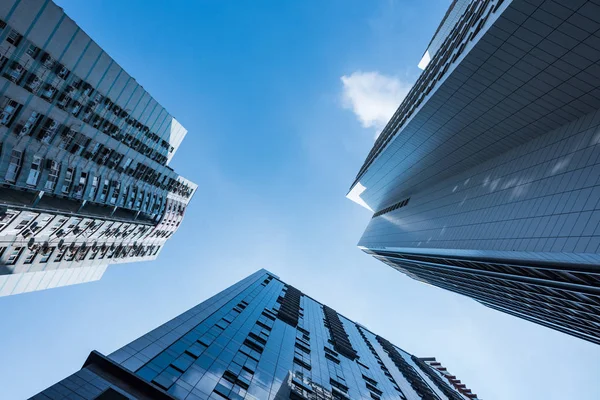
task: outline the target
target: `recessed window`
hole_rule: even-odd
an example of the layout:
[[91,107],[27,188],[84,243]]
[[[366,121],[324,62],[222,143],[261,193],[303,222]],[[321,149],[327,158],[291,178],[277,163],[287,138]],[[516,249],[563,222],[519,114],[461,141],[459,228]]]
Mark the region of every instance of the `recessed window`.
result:
[[47,263],[51,256],[54,251],[54,250],[53,246],[52,248],[49,248],[43,251],[39,261],[41,263]]
[[15,46],[18,46],[23,36],[16,31],[17,30],[11,29],[6,39],[7,42],[10,43]]
[[5,176],[5,180],[12,183],[15,183],[20,171],[22,163],[23,156],[23,152],[15,150],[12,150],[11,155],[10,161],[7,172]]
[[49,171],[48,177],[44,187],[46,191],[52,192],[56,186],[56,185],[60,171],[61,163],[57,162],[53,160],[47,160],[47,167]]
[[17,261],[21,254],[24,248],[22,247],[15,247],[10,254],[7,260],[6,264],[9,265],[14,265]]
[[40,156],[34,156],[26,183],[31,186],[37,186],[39,179],[41,171],[42,159]]
[[34,260],[37,254],[37,252],[35,251],[29,251],[26,256],[24,260],[24,264],[31,264]]
[[36,58],[40,51],[40,49],[36,46],[33,44],[29,44],[28,48],[27,48],[26,52],[30,57],[35,58]]

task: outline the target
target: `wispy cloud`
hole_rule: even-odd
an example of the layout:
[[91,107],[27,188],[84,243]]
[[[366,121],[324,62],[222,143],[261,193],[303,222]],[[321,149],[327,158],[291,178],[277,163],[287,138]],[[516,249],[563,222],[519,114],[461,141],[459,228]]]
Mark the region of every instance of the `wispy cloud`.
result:
[[343,84],[343,106],[353,111],[361,123],[364,128],[375,128],[377,131],[377,137],[395,111],[410,89],[412,85],[393,76],[387,76],[377,72],[366,72],[358,71],[349,75],[345,75],[340,78]]

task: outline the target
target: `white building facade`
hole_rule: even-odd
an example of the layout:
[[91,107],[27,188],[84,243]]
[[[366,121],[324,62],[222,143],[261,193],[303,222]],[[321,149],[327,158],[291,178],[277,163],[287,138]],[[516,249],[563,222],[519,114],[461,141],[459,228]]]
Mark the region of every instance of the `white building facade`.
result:
[[187,132],[179,123],[55,4],[48,0],[7,0],[0,5],[0,296],[96,280],[101,277],[108,264],[149,260],[156,258],[166,240],[174,233],[197,186],[174,172],[168,165]]

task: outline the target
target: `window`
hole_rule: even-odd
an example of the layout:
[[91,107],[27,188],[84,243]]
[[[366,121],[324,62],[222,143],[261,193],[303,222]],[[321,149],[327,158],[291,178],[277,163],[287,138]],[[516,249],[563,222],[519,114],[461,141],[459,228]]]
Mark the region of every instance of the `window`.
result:
[[44,67],[48,69],[49,69],[53,68],[55,64],[55,60],[47,53],[44,53],[44,54],[41,59],[41,61]]
[[49,248],[43,252],[41,257],[39,261],[39,263],[47,263],[51,256],[54,251],[54,250],[53,246],[52,248]]
[[20,221],[15,228],[15,232],[16,230],[17,232],[24,228],[31,222],[32,218],[31,216]]
[[40,49],[36,46],[33,44],[29,44],[28,48],[27,48],[26,52],[30,57],[35,58],[39,53]]
[[13,61],[9,70],[5,75],[6,76],[12,81],[16,83],[18,83],[20,80],[23,74],[24,70],[23,66],[18,62],[17,61]]
[[85,172],[81,172],[80,179],[79,177],[79,182],[75,190],[74,196],[77,197],[81,198],[83,194],[87,184],[87,180],[88,174]]
[[13,219],[18,213],[17,211],[7,210],[7,212],[1,217],[0,218],[0,231],[2,231]]
[[94,90],[92,86],[88,83],[86,82],[84,85],[84,87],[83,94],[89,97],[93,94]]
[[147,192],[144,203],[143,210],[146,211],[148,210],[149,203],[151,198],[151,194]]
[[19,136],[23,136],[31,134],[40,119],[41,116],[42,115],[34,111],[32,113],[21,129],[19,133]]
[[12,252],[9,256],[7,260],[7,265],[13,265],[16,263],[24,248],[22,247],[15,247]]
[[135,204],[135,208],[138,209],[141,207],[142,201],[145,194],[145,193],[143,190],[139,192],[139,195],[136,200]]
[[52,192],[56,186],[56,185],[60,171],[61,164],[53,160],[47,160],[47,166],[49,170],[48,178],[45,184],[44,189],[47,191]]
[[61,135],[62,139],[59,145],[60,148],[67,149],[73,140],[76,134],[77,133],[73,130],[69,128],[65,128],[65,129]]
[[24,260],[24,264],[31,264],[35,258],[37,254],[37,252],[35,251],[29,251],[29,252]]
[[72,154],[76,154],[80,152],[79,151],[84,149],[89,145],[90,139],[89,139],[84,135],[80,134],[76,134],[73,142],[69,148],[66,149]]
[[51,142],[55,135],[59,127],[59,123],[52,119],[48,118],[48,119],[44,125],[43,129],[42,129],[37,137],[43,142],[47,144]]
[[66,247],[61,247],[63,248],[59,248],[56,256],[54,260],[54,262],[60,262],[63,258],[65,254],[66,250]]
[[72,106],[71,109],[71,113],[75,116],[77,116],[82,109],[82,107],[83,107],[81,103],[77,101],[75,101]]
[[111,249],[108,253],[107,258],[109,259],[113,258],[113,257],[115,254],[115,249]]
[[80,230],[78,226],[79,224],[82,220],[81,218],[76,218],[67,226],[66,231],[69,232],[73,231],[74,235],[75,234],[79,233],[79,229]]
[[90,191],[89,198],[93,200],[95,198],[97,191],[100,179],[100,177],[98,176],[93,176],[92,179],[91,189]]
[[9,99],[1,114],[0,115],[0,124],[8,126],[11,122],[17,110],[20,106],[20,104],[13,100]]
[[53,233],[66,222],[67,219],[65,218],[59,218],[55,223],[50,229],[49,233]]
[[53,86],[50,84],[46,84],[43,90],[40,95],[43,98],[47,100],[52,100],[56,94],[57,93],[57,89]]
[[89,260],[94,260],[98,254],[98,253],[100,249],[99,247],[95,247],[94,249],[93,247],[90,255]]
[[127,158],[127,159],[124,164],[123,167],[123,169],[127,169],[131,164],[132,162],[132,158]]
[[34,156],[28,178],[27,179],[26,184],[32,186],[37,186],[37,185],[41,171],[42,158],[38,156]]
[[73,261],[77,253],[78,249],[79,248],[73,247],[69,249],[65,258],[65,261]]
[[88,152],[90,153],[88,157],[85,158],[90,158],[96,155],[98,151],[102,145],[101,144],[97,142],[93,142],[93,145],[89,148]]
[[110,188],[110,181],[107,179],[105,179],[104,182],[101,194],[100,195],[100,201],[105,201]]
[[128,202],[127,203],[127,208],[132,208],[133,204],[133,202],[137,196],[138,187],[134,187],[131,192],[131,196]]
[[42,82],[42,80],[36,75],[32,73],[29,76],[25,85],[25,88],[33,92],[37,91],[40,86]]
[[70,73],[70,72],[67,68],[62,65],[59,64],[56,70],[57,72],[57,76],[64,80],[64,79],[68,79],[67,78]]
[[73,180],[74,172],[74,168],[67,168],[66,174],[63,183],[62,190],[61,188],[62,193],[67,194],[70,192]]
[[121,183],[117,181],[113,181],[114,183],[115,188],[112,195],[110,200],[110,204],[115,204],[118,198],[121,186]]
[[11,154],[10,163],[7,172],[5,176],[5,180],[12,183],[15,183],[20,171],[23,157],[23,152],[15,150],[12,150]]
[[21,36],[16,30],[12,29],[11,30],[6,39],[7,42],[10,43],[15,46],[18,46],[22,38],[22,34]]

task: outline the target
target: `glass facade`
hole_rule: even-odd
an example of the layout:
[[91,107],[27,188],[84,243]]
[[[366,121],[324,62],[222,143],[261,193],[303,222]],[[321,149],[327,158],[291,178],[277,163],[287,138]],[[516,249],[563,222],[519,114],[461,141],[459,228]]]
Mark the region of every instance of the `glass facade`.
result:
[[451,379],[425,359],[419,359],[365,328],[290,286],[268,271],[260,270],[229,288],[106,357],[95,352],[90,355],[82,370],[38,394],[35,399],[63,399],[75,394],[87,399],[96,399],[108,390],[127,398],[210,399],[430,399],[444,400],[477,399],[466,387],[454,385]]
[[361,249],[412,278],[471,297],[486,306],[595,343],[600,343],[600,142],[600,83],[598,79],[600,56],[600,9],[595,1],[517,0],[454,0],[427,51],[422,73],[377,140],[358,173],[347,197],[374,212],[358,244]]

